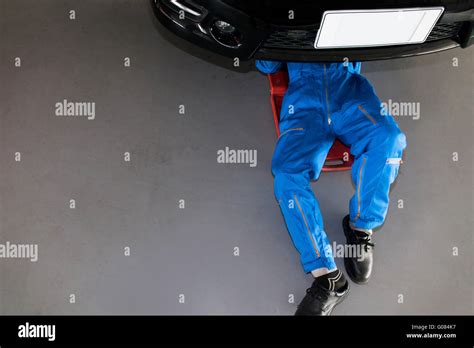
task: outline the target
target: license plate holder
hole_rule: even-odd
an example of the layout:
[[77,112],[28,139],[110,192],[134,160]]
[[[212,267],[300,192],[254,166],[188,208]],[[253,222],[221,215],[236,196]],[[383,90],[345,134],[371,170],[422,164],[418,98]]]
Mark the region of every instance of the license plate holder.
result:
[[384,9],[364,10],[355,10],[325,11],[314,44],[314,49],[330,49],[364,47],[390,46],[394,45],[417,44],[423,43],[427,38],[444,11],[443,7],[429,7],[425,8]]

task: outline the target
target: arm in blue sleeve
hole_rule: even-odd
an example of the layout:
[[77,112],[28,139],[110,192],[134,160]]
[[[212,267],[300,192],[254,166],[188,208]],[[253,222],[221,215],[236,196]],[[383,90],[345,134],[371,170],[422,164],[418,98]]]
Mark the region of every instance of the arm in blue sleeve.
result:
[[271,61],[265,60],[257,60],[256,63],[256,68],[260,71],[265,74],[271,74],[276,72],[280,70],[282,66],[282,62]]

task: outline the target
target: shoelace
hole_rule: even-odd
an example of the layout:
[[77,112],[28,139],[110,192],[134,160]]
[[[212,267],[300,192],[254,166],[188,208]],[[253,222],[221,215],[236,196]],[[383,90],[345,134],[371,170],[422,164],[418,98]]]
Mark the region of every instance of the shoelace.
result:
[[327,299],[328,297],[327,291],[323,288],[319,286],[314,286],[310,288],[309,287],[306,291],[308,295],[309,294],[314,298],[318,299],[321,302]]
[[370,238],[370,237],[366,236],[368,237],[358,237],[357,239],[357,243],[359,244],[363,244],[364,246],[365,251],[368,251],[369,246],[371,248],[373,248],[375,245],[376,244],[372,242]]

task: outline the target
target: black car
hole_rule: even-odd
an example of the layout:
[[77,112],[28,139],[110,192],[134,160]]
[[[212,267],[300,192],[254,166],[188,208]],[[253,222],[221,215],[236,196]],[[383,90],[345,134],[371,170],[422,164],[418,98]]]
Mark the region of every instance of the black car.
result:
[[358,2],[352,1],[282,0],[151,0],[155,14],[163,25],[177,35],[200,46],[226,56],[247,60],[251,58],[296,61],[309,61],[370,60],[404,57],[436,52],[457,47],[468,47],[473,41],[472,29],[474,17],[473,2],[456,0],[374,1]]

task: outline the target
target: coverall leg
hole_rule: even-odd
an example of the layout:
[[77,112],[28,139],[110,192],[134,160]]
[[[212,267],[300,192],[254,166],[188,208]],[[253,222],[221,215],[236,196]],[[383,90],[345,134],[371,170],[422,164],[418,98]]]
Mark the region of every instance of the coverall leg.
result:
[[370,232],[383,224],[388,210],[390,186],[397,176],[402,159],[403,151],[406,147],[406,137],[401,131],[391,115],[381,111],[381,102],[369,81],[364,77],[358,74],[350,74],[344,79],[329,80],[329,103],[333,104],[335,112],[332,118],[332,128],[339,139],[350,147],[350,152],[356,157],[352,169],[352,177],[355,187],[355,192],[349,203],[350,221],[353,228]]
[[310,181],[318,179],[327,155],[336,137],[325,121],[324,91],[321,71],[311,71],[292,72],[289,87],[283,102],[280,118],[280,135],[275,148],[272,164],[272,172],[274,176],[274,190],[293,242],[300,254],[300,259],[305,272],[325,268],[329,271],[336,268],[330,243],[326,235],[319,205],[310,185]]

